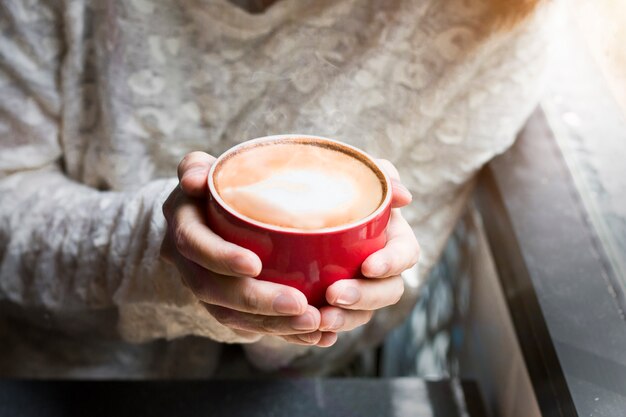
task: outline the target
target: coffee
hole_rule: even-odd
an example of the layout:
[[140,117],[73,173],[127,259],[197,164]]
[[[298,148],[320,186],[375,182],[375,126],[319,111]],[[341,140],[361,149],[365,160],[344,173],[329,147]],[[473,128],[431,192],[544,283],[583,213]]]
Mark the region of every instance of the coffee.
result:
[[254,252],[261,259],[262,269],[255,278],[294,287],[304,294],[311,305],[318,307],[326,305],[326,289],[337,280],[362,277],[361,267],[366,258],[386,245],[387,237],[386,232],[391,213],[391,181],[369,156],[354,147],[326,138],[296,134],[264,137],[251,140],[228,150],[217,159],[209,171],[206,220],[209,228],[225,240]]
[[271,142],[243,148],[224,159],[216,169],[214,175],[216,190],[226,204],[239,213],[260,222],[282,227],[307,230],[328,228],[352,223],[371,215],[383,202],[385,180],[366,159],[344,147],[304,140],[298,141],[293,139],[288,142]]

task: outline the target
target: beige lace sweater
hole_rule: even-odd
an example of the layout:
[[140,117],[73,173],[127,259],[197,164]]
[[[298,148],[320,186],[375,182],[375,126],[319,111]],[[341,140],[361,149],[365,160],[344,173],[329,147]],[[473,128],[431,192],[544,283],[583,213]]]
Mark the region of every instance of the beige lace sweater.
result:
[[[546,5],[515,26],[486,16],[484,0],[281,0],[261,14],[250,14],[227,0],[66,0],[0,0],[0,346],[0,373],[39,376],[188,376],[212,374],[217,360],[220,342],[244,343],[250,360],[265,370],[283,366],[327,372],[360,349],[378,342],[391,327],[402,319],[417,297],[417,279],[407,274],[408,289],[401,305],[379,312],[369,325],[343,335],[332,349],[292,347],[272,339],[243,340],[211,318],[180,281],[177,271],[158,258],[164,226],[161,203],[176,184],[175,167],[186,152],[199,149],[215,155],[246,139],[271,134],[297,132],[338,138],[395,163],[415,200],[404,212],[423,246],[422,274],[433,265],[469,194],[471,177],[486,161],[510,146],[519,127],[537,102],[541,71],[546,53]],[[173,342],[148,342],[164,338]]]

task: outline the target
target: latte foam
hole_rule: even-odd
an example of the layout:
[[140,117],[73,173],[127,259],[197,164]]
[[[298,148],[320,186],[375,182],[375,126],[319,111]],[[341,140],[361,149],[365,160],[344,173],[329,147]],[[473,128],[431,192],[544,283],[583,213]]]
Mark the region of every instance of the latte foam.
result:
[[257,221],[283,227],[311,230],[337,226],[350,223],[366,217],[377,209],[382,200],[383,188],[380,180],[375,172],[358,159],[338,150],[307,144],[290,144],[277,143],[244,149],[222,162],[215,175],[215,182],[218,192],[224,201],[236,211]]

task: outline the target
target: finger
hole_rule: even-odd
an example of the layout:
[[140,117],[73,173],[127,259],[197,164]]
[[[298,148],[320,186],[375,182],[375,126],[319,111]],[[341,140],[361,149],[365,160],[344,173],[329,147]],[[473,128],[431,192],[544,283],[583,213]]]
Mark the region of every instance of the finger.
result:
[[253,343],[258,341],[264,336],[258,333],[245,331],[244,330],[230,329],[234,332],[233,333],[242,338],[245,338],[247,344],[248,342]]
[[[160,258],[169,263],[174,263],[174,253],[176,249],[174,244],[168,227],[160,248]],[[163,204],[162,209],[163,214],[169,226],[174,212],[174,207],[181,192],[180,188],[176,187],[170,194]]]
[[321,339],[317,342],[317,346],[322,347],[329,347],[335,344],[337,340],[338,336],[337,333],[331,332],[322,332]]
[[[317,309],[311,307],[301,316],[282,317],[276,316],[267,316],[247,313],[219,306],[206,304],[205,305],[206,310],[220,323],[232,329],[269,335],[283,335],[310,334],[316,331],[319,326],[320,315]],[[310,340],[314,336],[309,336]]]
[[400,176],[398,171],[394,165],[389,160],[385,159],[376,159],[377,164],[381,167],[390,178],[394,178],[395,179],[400,180]]
[[392,190],[392,201],[391,203],[393,208],[400,208],[406,206],[410,204],[412,200],[412,195],[408,189],[398,180],[391,178]]
[[281,337],[289,343],[300,345],[315,345],[319,343],[323,337],[323,333],[319,331],[298,335],[287,335]]
[[412,200],[412,196],[409,190],[401,183],[400,176],[395,166],[389,161],[385,159],[377,159],[377,163],[390,178],[392,186],[392,207],[397,208],[407,206]]
[[337,281],[328,288],[326,294],[326,298],[329,304],[346,309],[353,310],[376,310],[397,303],[400,299],[404,291],[404,282],[401,276],[396,276],[378,280],[364,279],[346,279]]
[[175,246],[180,253],[188,259],[211,271],[224,275],[239,276],[257,276],[260,272],[262,267],[260,259],[254,252],[224,240],[206,226],[201,208],[197,202],[186,198],[184,202],[179,205],[169,224]]
[[330,306],[326,306],[320,309],[321,316],[321,320],[319,329],[323,331],[330,331],[334,332],[349,331],[355,328],[363,325],[370,321],[373,315],[373,311],[369,310],[348,310],[341,308]]
[[315,345],[319,347],[329,347],[335,344],[337,340],[337,334],[333,332],[318,332],[313,333],[300,335],[288,336],[282,336],[282,338],[290,343],[301,345]]
[[186,194],[193,197],[201,197],[206,195],[207,187],[207,178],[209,170],[215,159],[215,158],[208,154],[200,151],[196,151],[188,154],[182,159],[178,166],[178,176],[181,187]]
[[163,240],[160,247],[160,258],[166,262],[172,264],[174,263],[174,245],[172,244],[172,240],[167,231],[166,235]]
[[393,210],[387,232],[387,242],[384,248],[369,256],[362,264],[361,271],[364,276],[371,278],[378,278],[398,275],[418,262],[420,253],[420,248],[412,229],[398,210]]
[[180,199],[181,190],[178,185],[170,194],[163,204],[162,209],[163,214],[168,222],[173,215],[175,206],[176,206],[176,202]]
[[[186,284],[199,300],[207,303],[248,313],[254,314],[276,316],[292,315],[297,316],[301,315],[307,311],[308,306],[306,298],[303,293],[292,287],[247,277],[232,277],[209,273],[198,265],[188,261],[176,262]],[[320,322],[313,313],[315,323]]]

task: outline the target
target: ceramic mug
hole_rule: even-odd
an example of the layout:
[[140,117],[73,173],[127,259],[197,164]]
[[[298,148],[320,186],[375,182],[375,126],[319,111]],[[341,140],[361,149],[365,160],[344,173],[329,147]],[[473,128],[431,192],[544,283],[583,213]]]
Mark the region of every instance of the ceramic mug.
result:
[[[262,262],[262,270],[256,278],[291,286],[303,292],[311,305],[318,307],[327,304],[325,294],[327,287],[341,279],[361,277],[361,265],[368,256],[384,247],[386,243],[386,230],[391,212],[392,189],[390,179],[372,158],[361,150],[338,141],[316,136],[292,134],[263,137],[244,142],[228,150],[213,163],[208,176],[208,226],[222,238],[256,253]],[[358,159],[370,168],[380,179],[383,192],[380,205],[373,213],[357,221],[338,226],[312,230],[294,229],[263,223],[238,213],[224,201],[218,193],[214,179],[223,162],[244,149],[257,146],[267,146],[274,143],[279,144],[290,143],[311,144],[330,148],[347,154]]]

